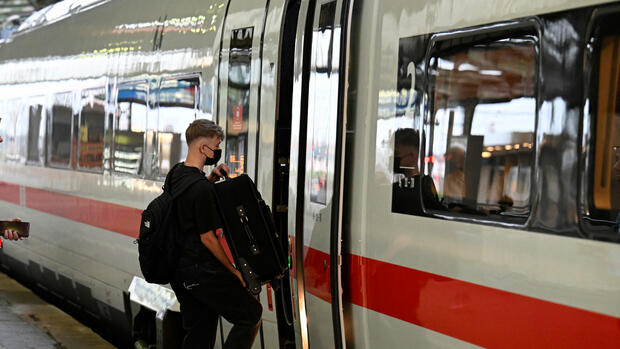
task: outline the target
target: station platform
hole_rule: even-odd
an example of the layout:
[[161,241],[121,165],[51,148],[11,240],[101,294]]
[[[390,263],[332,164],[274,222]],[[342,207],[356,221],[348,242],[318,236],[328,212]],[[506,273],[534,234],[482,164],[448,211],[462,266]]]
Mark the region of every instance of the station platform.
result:
[[79,348],[108,349],[114,347],[90,329],[56,307],[49,304],[29,290],[5,274],[0,272],[0,349],[11,349],[15,348],[26,349],[32,348],[41,349],[68,349]]

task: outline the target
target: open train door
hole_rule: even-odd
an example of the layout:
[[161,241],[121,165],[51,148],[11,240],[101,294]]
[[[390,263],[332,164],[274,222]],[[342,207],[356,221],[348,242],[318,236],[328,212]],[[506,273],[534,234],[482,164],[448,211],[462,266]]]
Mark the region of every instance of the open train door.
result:
[[350,6],[346,0],[318,0],[302,2],[298,24],[295,54],[295,77],[291,142],[291,166],[289,180],[291,195],[289,202],[289,232],[295,240],[294,261],[297,340],[297,348],[345,348],[345,343],[342,298],[341,255],[344,142],[346,118],[346,71],[348,55],[347,43]]
[[[229,165],[231,178],[245,173],[254,180],[267,203],[271,204],[271,185],[273,174],[273,146],[269,140],[273,138],[276,107],[274,101],[276,71],[280,33],[280,26],[285,0],[231,0],[218,6],[227,6],[227,12],[223,27],[214,29],[221,30],[221,38],[220,58],[218,64],[218,101],[217,116],[218,124],[225,130],[225,139],[222,144],[225,163]],[[257,349],[276,348],[281,345],[276,308],[283,297],[275,298],[272,285],[264,285],[259,297],[263,307],[262,326],[252,348]],[[233,326],[221,317],[216,348],[221,348],[229,330]]]

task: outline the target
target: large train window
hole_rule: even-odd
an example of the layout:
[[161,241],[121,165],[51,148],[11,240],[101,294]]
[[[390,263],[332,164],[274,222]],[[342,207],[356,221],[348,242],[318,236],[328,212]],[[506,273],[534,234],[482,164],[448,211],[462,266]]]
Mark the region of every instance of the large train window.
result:
[[199,89],[200,85],[200,81],[199,76],[189,76],[167,79],[162,81],[159,92],[159,107],[158,140],[158,167],[160,176],[165,176],[174,164],[186,158],[188,149],[185,137],[185,131],[191,122],[195,120],[198,106],[200,93]]
[[72,160],[72,156],[75,152],[76,144],[73,130],[74,128],[74,119],[72,105],[72,93],[65,93],[63,94],[58,94],[54,96],[54,102],[51,109],[51,116],[49,132],[48,153],[47,161],[50,166],[55,167],[68,168],[75,164]]
[[[424,163],[426,183],[435,187],[427,191],[438,195],[422,195],[425,207],[430,209],[437,208],[458,214],[482,216],[511,223],[524,223],[530,212],[531,169],[534,161],[533,150],[536,118],[537,37],[516,28],[507,36],[500,37],[483,33],[469,36],[449,37],[435,41],[428,68],[430,103],[429,143]],[[408,144],[410,140],[404,140],[402,144]]]
[[82,106],[79,119],[80,123],[78,145],[78,168],[101,172],[103,169],[104,147],[106,116],[105,108],[106,98],[105,88],[86,90],[82,92]]
[[115,127],[113,153],[113,168],[115,172],[139,175],[144,174],[143,165],[143,152],[145,141],[145,135],[147,119],[147,109],[148,85],[145,81],[136,83],[124,84],[118,87],[117,104],[117,109],[115,117]]
[[590,87],[589,100],[591,124],[583,130],[589,134],[589,152],[587,178],[586,210],[583,221],[586,232],[592,236],[598,238],[620,241],[620,29],[616,24],[620,18],[620,14],[618,12],[600,16],[595,20],[589,47],[591,55]]

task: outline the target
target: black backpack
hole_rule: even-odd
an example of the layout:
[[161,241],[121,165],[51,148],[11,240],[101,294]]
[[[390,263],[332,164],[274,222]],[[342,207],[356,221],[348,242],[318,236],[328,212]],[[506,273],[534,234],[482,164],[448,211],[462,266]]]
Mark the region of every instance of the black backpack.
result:
[[174,210],[174,201],[192,185],[198,181],[206,178],[202,176],[189,176],[180,182],[173,188],[170,183],[174,170],[182,163],[177,163],[169,172],[164,182],[163,193],[153,200],[149,204],[142,214],[139,237],[136,241],[138,247],[140,268],[146,281],[150,283],[167,284],[172,280],[180,255],[179,240],[179,226],[176,214]]

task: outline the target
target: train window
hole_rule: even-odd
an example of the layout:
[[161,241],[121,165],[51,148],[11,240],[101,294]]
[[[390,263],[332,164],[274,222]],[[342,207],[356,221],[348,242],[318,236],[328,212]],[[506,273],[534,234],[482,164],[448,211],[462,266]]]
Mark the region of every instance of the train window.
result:
[[124,84],[118,87],[117,102],[117,107],[114,124],[115,128],[113,152],[113,168],[115,172],[137,175],[143,174],[143,152],[145,141],[145,136],[147,117],[148,84],[145,82],[140,83]]
[[73,124],[74,120],[72,106],[72,97],[69,93],[56,95],[54,103],[51,109],[51,126],[49,132],[48,156],[47,160],[51,167],[63,167],[67,168],[73,166],[72,156],[75,152],[76,143],[73,134]]
[[28,111],[29,122],[28,129],[27,161],[32,164],[43,164],[43,145],[45,126],[44,127],[43,106],[40,104],[34,104],[29,106]]
[[157,138],[158,142],[158,167],[160,176],[165,176],[174,164],[186,158],[188,149],[185,137],[185,131],[191,122],[195,120],[197,109],[199,94],[200,81],[198,76],[192,76],[190,77],[169,79],[162,81],[159,92],[159,113],[158,134]]
[[248,132],[251,74],[252,49],[253,33],[253,27],[232,30],[231,34],[228,79],[226,141],[226,162],[230,169],[232,178],[233,177],[246,172],[247,155],[248,147]]
[[82,169],[87,169],[97,171],[103,171],[105,124],[106,113],[105,112],[105,104],[106,98],[105,89],[96,89],[83,91],[82,96],[83,105],[80,114],[80,127],[78,147],[78,167]]
[[593,31],[592,45],[594,52],[592,61],[591,80],[591,134],[588,196],[588,210],[584,221],[587,232],[595,237],[606,239],[620,240],[620,64],[620,30],[616,24],[620,16],[617,14],[600,17]]
[[536,113],[536,75],[537,59],[536,36],[524,35],[498,39],[481,37],[472,38],[469,45],[466,38],[451,39],[437,42],[429,63],[430,111],[432,120],[430,131],[431,139],[425,159],[425,174],[432,179],[433,188],[427,190],[436,191],[437,195],[422,195],[425,207],[431,209],[438,206],[443,210],[468,215],[472,214],[514,223],[524,223],[530,211],[530,193]]

